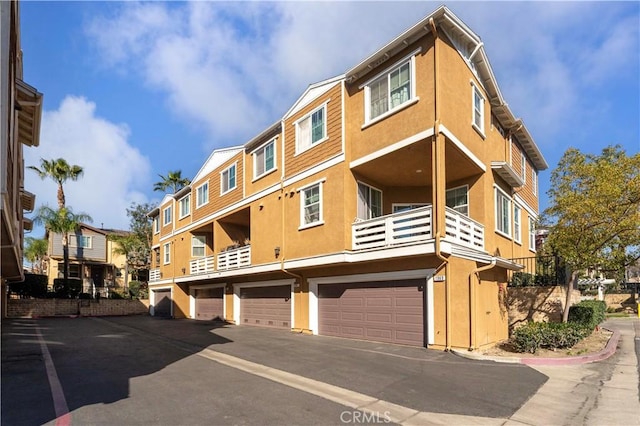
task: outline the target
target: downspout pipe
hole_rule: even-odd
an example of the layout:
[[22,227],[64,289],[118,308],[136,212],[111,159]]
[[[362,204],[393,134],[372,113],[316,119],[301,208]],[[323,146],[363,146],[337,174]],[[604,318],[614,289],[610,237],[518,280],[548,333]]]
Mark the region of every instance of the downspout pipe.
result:
[[441,238],[442,238],[440,222],[441,211],[443,208],[438,201],[438,188],[440,165],[438,161],[438,139],[440,136],[440,125],[439,106],[438,102],[439,96],[439,88],[438,84],[439,78],[437,54],[438,50],[437,48],[439,36],[434,19],[432,17],[428,20],[434,37],[434,112],[434,133],[432,147],[432,202],[435,221],[434,243],[435,255],[442,263],[436,269],[434,273],[436,273],[444,268],[445,272],[445,350],[451,350],[451,290],[450,285],[449,262],[448,258],[443,255],[441,251]]
[[481,282],[480,273],[495,268],[498,259],[494,256],[489,264],[475,269],[472,272],[469,276],[469,286],[470,314],[469,312],[470,320],[470,340],[469,351],[472,351],[478,348],[477,341],[477,330],[476,287],[474,277],[477,277],[478,285]]

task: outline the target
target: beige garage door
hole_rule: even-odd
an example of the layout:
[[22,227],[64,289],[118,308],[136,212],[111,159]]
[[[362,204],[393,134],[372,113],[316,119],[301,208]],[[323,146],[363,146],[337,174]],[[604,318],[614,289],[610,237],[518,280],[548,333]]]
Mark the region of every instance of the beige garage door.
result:
[[261,287],[249,288],[241,288],[240,295],[241,300],[240,317],[241,324],[279,328],[291,329],[291,288],[288,284],[284,286]]
[[171,289],[165,290],[154,290],[154,316],[163,317],[171,317],[171,307],[172,303],[171,296]]
[[195,311],[197,320],[203,320],[224,319],[223,310],[223,287],[218,288],[202,289],[196,290],[195,297]]
[[325,284],[319,285],[318,297],[319,334],[324,335],[411,345],[424,346],[424,280],[405,280],[365,283]]

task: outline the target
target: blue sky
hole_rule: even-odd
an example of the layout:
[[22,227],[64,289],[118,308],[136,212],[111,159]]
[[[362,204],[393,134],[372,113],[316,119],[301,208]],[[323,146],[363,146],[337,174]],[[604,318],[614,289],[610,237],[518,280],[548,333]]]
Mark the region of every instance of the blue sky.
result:
[[[151,190],[161,174],[180,169],[185,177],[192,178],[213,149],[242,144],[281,117],[310,84],[341,74],[441,5],[435,2],[166,2],[39,2],[21,1],[21,33],[25,80],[45,95],[40,148],[25,148],[25,165],[39,165],[39,158],[63,158],[86,169],[82,180],[65,184],[68,205],[93,217],[95,226],[128,229],[126,209],[132,202],[158,202],[163,194]],[[516,116],[522,117],[551,167],[540,175],[543,209],[547,204],[546,195],[550,173],[568,146],[596,154],[610,144],[621,144],[630,155],[640,151],[640,3],[636,2],[451,2],[446,5],[482,38],[503,96]],[[37,204],[55,205],[55,184],[26,171],[26,189],[37,194]]]

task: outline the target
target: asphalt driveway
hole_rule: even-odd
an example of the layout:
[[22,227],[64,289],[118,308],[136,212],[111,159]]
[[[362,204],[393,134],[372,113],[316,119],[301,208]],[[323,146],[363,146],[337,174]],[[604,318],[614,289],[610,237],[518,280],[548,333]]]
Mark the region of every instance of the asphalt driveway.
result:
[[[45,424],[60,419],[61,396],[70,414],[66,419],[76,424],[260,424],[326,424],[355,423],[353,413],[345,414],[345,406],[304,390],[304,385],[294,387],[234,368],[215,361],[216,357],[225,357],[334,386],[419,411],[499,418],[509,417],[523,405],[547,379],[545,375],[522,365],[467,360],[449,353],[402,346],[298,334],[283,331],[188,320],[169,320],[143,316],[128,317],[24,319],[5,320],[2,325],[2,424],[11,425]],[[59,391],[52,388],[51,366],[59,381]],[[203,357],[203,350],[215,356]]]

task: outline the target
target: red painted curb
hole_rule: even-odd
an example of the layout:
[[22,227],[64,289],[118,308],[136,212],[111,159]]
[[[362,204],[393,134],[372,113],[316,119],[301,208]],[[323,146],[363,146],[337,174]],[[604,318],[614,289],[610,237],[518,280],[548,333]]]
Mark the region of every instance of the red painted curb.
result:
[[608,330],[613,332],[613,334],[610,338],[605,348],[597,353],[579,356],[556,358],[521,358],[520,363],[527,365],[573,365],[601,361],[608,358],[615,353],[620,336],[619,330]]

